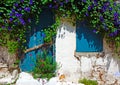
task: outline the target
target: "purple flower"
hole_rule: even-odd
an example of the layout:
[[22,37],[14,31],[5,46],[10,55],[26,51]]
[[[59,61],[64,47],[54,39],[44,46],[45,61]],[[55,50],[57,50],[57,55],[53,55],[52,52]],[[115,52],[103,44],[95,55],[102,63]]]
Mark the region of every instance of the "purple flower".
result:
[[112,37],[115,35],[112,33],[110,33],[109,36]]
[[114,24],[116,26],[118,26],[118,22],[115,21]]
[[94,4],[92,4],[91,8],[95,7],[94,6]]
[[25,0],[20,0],[21,3],[25,2],[23,1]]
[[18,17],[22,17],[22,14],[16,13],[15,16]]
[[18,7],[18,3],[15,3],[14,6]]
[[114,17],[114,21],[115,19],[117,22],[118,17]]
[[18,38],[17,41],[20,42],[20,38]]
[[2,26],[3,30],[5,27],[6,26]]
[[86,14],[84,15],[88,16],[90,15],[86,12]]
[[30,17],[28,20],[29,24],[31,21]]
[[109,10],[112,11],[112,7],[110,7]]
[[25,25],[25,21],[21,18],[19,18],[20,23],[23,25]]
[[51,5],[50,3],[49,8],[52,8],[52,4]]
[[104,20],[103,16],[100,16],[100,21],[103,22]]
[[14,22],[15,25],[18,25],[18,22]]
[[15,15],[17,18],[19,16],[17,12]]
[[42,37],[45,38],[46,37],[45,33],[42,33]]
[[94,0],[95,3],[99,2],[97,1],[99,0]]
[[115,7],[117,5],[115,1],[114,4]]
[[114,35],[117,35],[118,33],[117,29],[114,33]]
[[119,15],[116,11],[114,14],[114,20],[117,20]]
[[60,6],[63,6],[63,3],[61,1]]
[[105,6],[104,4],[102,7],[102,12],[105,12],[107,8],[106,4]]
[[70,2],[68,1],[70,0],[65,0],[66,3]]
[[97,6],[98,4],[98,0],[94,0],[94,5]]
[[24,11],[30,12],[30,7],[27,7],[23,9],[26,10]]
[[13,13],[10,13],[10,16],[13,16]]
[[21,7],[17,10],[21,11],[23,9]]
[[90,11],[92,7],[90,6],[88,6],[88,11]]
[[97,33],[97,30],[95,29],[92,31],[95,33]]
[[110,37],[113,37],[117,35],[118,34],[118,30],[115,31],[109,34]]
[[116,11],[114,14],[114,17],[118,17],[118,13]]
[[33,0],[30,0],[30,5],[34,4],[33,3]]
[[11,29],[11,27],[8,27],[9,32]]
[[87,0],[83,0],[81,1],[85,3],[86,1]]
[[12,13],[15,13],[15,9],[12,9]]
[[18,14],[20,18],[21,16],[22,18],[22,14]]
[[118,21],[118,25],[120,25],[120,21]]
[[110,2],[105,3],[106,6],[109,6],[110,4]]
[[9,22],[13,21],[13,18],[8,19],[11,21]]
[[56,9],[59,7],[56,5],[53,7]]

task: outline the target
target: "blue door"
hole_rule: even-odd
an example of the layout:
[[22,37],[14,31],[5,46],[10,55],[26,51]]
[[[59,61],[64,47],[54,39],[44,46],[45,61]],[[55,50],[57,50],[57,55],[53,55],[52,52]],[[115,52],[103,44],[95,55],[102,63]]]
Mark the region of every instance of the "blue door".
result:
[[76,52],[101,52],[103,49],[103,40],[102,36],[93,32],[90,28],[87,22],[86,21],[82,21],[81,23],[81,21],[77,21],[76,28]]
[[[32,30],[26,32],[28,33],[26,33],[27,39],[27,44],[26,42],[27,49],[32,48],[36,46],[40,45],[44,43],[44,32],[43,34],[42,29],[46,28],[50,26],[54,23],[54,15],[50,9],[43,9],[42,13],[40,14],[39,19],[40,20],[38,24],[36,26],[34,19],[33,19],[31,24],[32,26]],[[38,56],[42,55],[43,51],[41,47],[40,49],[33,50],[29,52],[26,53],[24,58],[21,60],[20,67],[22,71],[32,71],[35,66],[36,58]],[[49,47],[49,55],[51,55],[52,57],[53,53],[53,46],[51,47]]]

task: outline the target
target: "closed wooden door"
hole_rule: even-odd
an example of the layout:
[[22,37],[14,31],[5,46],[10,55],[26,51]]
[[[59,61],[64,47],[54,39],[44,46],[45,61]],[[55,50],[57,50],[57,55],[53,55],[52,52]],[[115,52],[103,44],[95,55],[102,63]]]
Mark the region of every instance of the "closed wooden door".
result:
[[[36,26],[34,19],[32,21],[31,26],[32,24],[32,28],[31,30],[26,32],[27,40],[27,44],[26,42],[27,49],[34,48],[36,46],[40,45],[44,43],[44,39],[45,35],[42,31],[42,29],[46,28],[50,26],[54,23],[54,15],[50,9],[43,9],[43,10],[39,17],[39,22]],[[40,48],[38,49],[32,50],[32,51],[25,53],[25,57],[21,60],[20,67],[22,71],[32,71],[35,66],[37,56],[41,56],[43,53],[43,52],[42,48]],[[53,46],[49,47],[49,54],[47,55],[53,56]]]

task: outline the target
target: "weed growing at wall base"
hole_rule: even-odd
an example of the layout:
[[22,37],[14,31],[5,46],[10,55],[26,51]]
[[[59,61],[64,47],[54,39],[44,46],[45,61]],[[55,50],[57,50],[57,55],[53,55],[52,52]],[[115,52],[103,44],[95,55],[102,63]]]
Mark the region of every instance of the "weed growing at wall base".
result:
[[82,83],[86,85],[98,85],[97,81],[93,80],[89,80],[85,78],[84,78],[80,80],[79,79],[79,83]]
[[47,56],[44,52],[43,56],[37,56],[37,57],[36,65],[33,71],[33,74],[34,78],[45,78],[50,79],[50,78],[55,76],[55,72],[57,64],[55,64],[57,63],[53,61],[53,57],[51,56]]

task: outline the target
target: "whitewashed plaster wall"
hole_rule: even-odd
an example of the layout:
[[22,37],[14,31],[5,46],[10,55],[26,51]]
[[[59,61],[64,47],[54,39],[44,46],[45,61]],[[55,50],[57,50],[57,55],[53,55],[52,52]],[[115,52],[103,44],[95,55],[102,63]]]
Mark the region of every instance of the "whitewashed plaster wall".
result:
[[80,67],[81,75],[80,73],[81,77],[82,78],[87,77],[89,79],[94,79],[98,81],[100,85],[120,85],[120,59],[115,56],[117,55],[114,55],[114,54],[106,43],[104,39],[103,41],[105,42],[103,42],[104,46],[103,52],[99,53],[75,53],[75,55],[79,58],[80,62],[80,65],[81,69]]
[[66,75],[66,79],[74,82],[77,82],[80,76],[79,73],[80,75],[79,70],[80,72],[80,62],[75,59],[74,55],[74,51],[76,47],[76,44],[75,40],[76,42],[75,36],[76,38],[75,30],[76,32],[75,27],[76,26],[73,26],[66,22],[63,22],[59,28],[57,32],[56,41],[56,60],[59,64],[61,68],[59,69],[59,73],[62,73]]
[[65,76],[66,81],[79,82],[77,81],[81,78],[87,77],[89,79],[93,79],[98,81],[100,85],[107,85],[111,84],[113,85],[117,85],[117,83],[119,83],[118,85],[120,85],[120,61],[119,59],[114,57],[109,47],[104,40],[104,43],[103,41],[104,47],[103,52],[99,53],[75,53],[76,47],[76,31],[75,26],[73,26],[69,23],[65,21],[62,21],[62,23],[59,28],[57,32],[56,41],[56,60],[60,67],[58,70],[59,75],[60,74],[64,74]]

